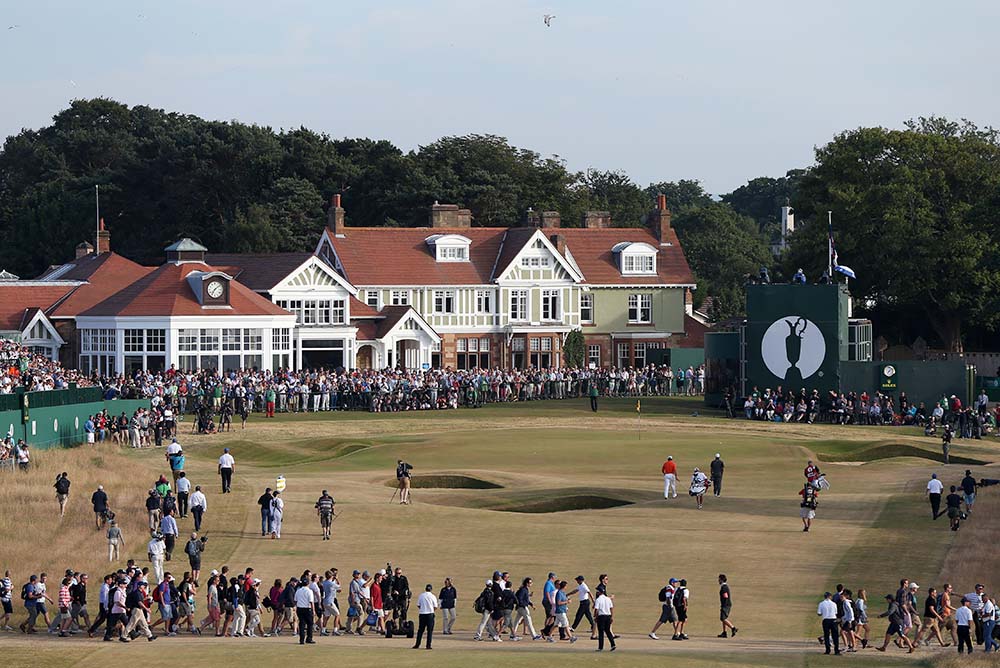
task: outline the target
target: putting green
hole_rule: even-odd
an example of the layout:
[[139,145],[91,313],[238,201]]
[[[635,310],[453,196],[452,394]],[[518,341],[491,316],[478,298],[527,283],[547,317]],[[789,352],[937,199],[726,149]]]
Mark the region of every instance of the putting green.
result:
[[[322,638],[315,652],[326,658],[393,660],[397,655],[413,665],[466,665],[472,660],[498,665],[551,665],[565,660],[562,653],[595,649],[586,637],[571,648],[533,643],[473,643],[470,638],[478,618],[471,603],[493,570],[508,570],[517,584],[526,575],[535,579],[536,625],[542,621],[540,588],[549,570],[568,580],[582,573],[593,588],[600,573],[608,573],[615,600],[615,628],[623,635],[618,653],[603,662],[645,665],[675,657],[678,665],[813,665],[818,625],[815,612],[819,597],[837,582],[868,590],[871,611],[882,612],[881,594],[895,590],[899,576],[938,586],[948,550],[967,538],[931,520],[922,489],[931,470],[955,485],[966,467],[930,462],[940,443],[910,430],[819,425],[774,425],[723,420],[690,399],[644,399],[640,433],[634,400],[603,401],[601,412],[592,415],[585,402],[536,402],[439,413],[337,414],[252,418],[246,430],[200,438],[181,431],[189,478],[210,493],[203,533],[210,537],[202,571],[228,563],[237,572],[250,565],[265,584],[310,570],[339,567],[344,584],[353,568],[375,570],[389,562],[404,567],[415,593],[450,576],[459,590],[457,635],[436,640],[437,652],[402,654],[406,639]],[[280,660],[295,650],[290,639],[214,640],[181,637],[126,648],[77,640],[44,642],[37,666],[71,657],[84,667],[125,655],[154,667],[177,659],[163,648],[180,648],[189,664],[206,665],[227,659]],[[136,537],[125,552],[145,564],[140,506],[143,490],[164,467],[163,449],[119,452],[102,445],[104,471],[70,471],[76,505],[63,521],[68,526],[93,520],[85,507],[90,485],[123,469],[129,475],[105,484],[112,499],[130,497],[126,534]],[[660,612],[656,594],[668,577],[687,578],[691,594],[687,644],[645,638]],[[72,563],[53,563],[37,552],[17,552],[11,565],[17,575],[72,566],[101,574],[107,567],[104,540],[91,528],[80,529]],[[809,457],[817,459],[834,486],[822,495],[813,531],[803,534],[797,510],[803,467]],[[261,539],[256,499],[281,474],[287,482],[282,540]],[[727,464],[722,497],[708,495],[701,511],[685,491],[694,466],[706,469],[717,451]],[[423,475],[430,486],[414,485],[411,506],[397,505],[387,484],[400,457],[413,464],[416,481]],[[717,574],[728,574],[739,637],[719,640]],[[323,488],[338,500],[332,540],[323,543],[313,505]],[[215,462],[223,447],[230,447],[237,463],[232,495],[219,495]],[[669,453],[680,471],[678,499],[663,500],[660,466]],[[992,462],[989,443],[962,444],[952,454]],[[52,453],[43,458],[43,472],[56,471],[67,453]],[[13,525],[0,522],[0,546],[15,538]],[[869,652],[851,659],[885,663],[895,660]],[[18,636],[8,639],[17,653],[29,646]],[[886,451],[886,437],[901,446],[898,456]],[[885,632],[883,622],[872,619],[873,638]],[[42,543],[54,527],[38,526]],[[999,477],[978,465],[976,476]],[[191,519],[181,521],[181,532],[191,531]],[[185,571],[185,559],[167,565]],[[0,491],[0,503],[10,502],[9,492]],[[956,580],[960,592],[973,583]],[[479,480],[497,488],[476,489]],[[40,502],[53,504],[46,489]]]

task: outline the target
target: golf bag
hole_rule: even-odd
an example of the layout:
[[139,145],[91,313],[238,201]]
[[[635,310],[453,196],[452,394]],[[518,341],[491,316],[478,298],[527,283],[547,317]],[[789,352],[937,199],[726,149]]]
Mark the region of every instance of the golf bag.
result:
[[831,486],[828,480],[826,478],[824,473],[820,473],[817,479],[813,483],[816,489],[821,490],[828,490]]
[[414,625],[413,621],[407,620],[400,624],[400,628],[402,633],[409,639],[413,639],[415,635]]

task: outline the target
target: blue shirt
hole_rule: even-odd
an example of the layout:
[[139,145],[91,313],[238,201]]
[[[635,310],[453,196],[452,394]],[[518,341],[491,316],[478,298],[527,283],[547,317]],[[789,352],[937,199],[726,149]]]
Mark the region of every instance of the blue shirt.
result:
[[178,528],[175,519],[171,516],[168,515],[163,517],[161,521],[161,533],[176,536],[178,535]]
[[550,594],[554,593],[556,589],[554,583],[550,581],[546,581],[544,586],[543,591],[544,600],[551,602]]
[[455,606],[455,602],[457,598],[457,590],[452,586],[441,588],[439,598],[440,604],[440,608],[445,609],[453,609]]
[[554,612],[557,614],[562,613],[567,613],[567,608],[568,598],[564,591],[560,590],[556,592],[555,598],[556,604]]

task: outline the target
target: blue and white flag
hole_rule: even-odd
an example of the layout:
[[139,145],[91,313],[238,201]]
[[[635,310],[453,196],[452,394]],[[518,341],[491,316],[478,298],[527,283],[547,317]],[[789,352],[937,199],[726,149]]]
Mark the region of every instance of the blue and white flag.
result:
[[855,272],[849,267],[839,263],[834,241],[832,223],[832,218],[829,224],[829,236],[828,240],[829,244],[830,260],[830,265],[834,271],[842,274],[849,278],[856,278]]

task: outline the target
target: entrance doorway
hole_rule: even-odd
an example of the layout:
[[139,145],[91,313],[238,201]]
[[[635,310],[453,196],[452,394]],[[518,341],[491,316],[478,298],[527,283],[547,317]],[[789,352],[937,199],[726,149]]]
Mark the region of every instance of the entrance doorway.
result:
[[342,368],[344,365],[344,355],[343,350],[312,350],[304,349],[302,352],[302,368],[307,369],[324,369],[329,370]]
[[356,363],[355,368],[365,370],[373,368],[374,356],[374,351],[373,346],[369,344],[366,344],[359,347],[356,354]]

